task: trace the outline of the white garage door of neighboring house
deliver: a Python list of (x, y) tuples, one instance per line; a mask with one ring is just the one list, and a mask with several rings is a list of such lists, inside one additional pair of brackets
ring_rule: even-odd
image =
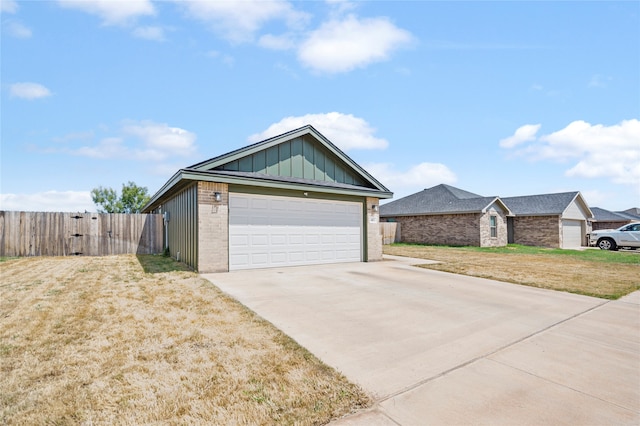
[(362, 261), (362, 204), (355, 202), (336, 201), (231, 193), (229, 200), (229, 266), (231, 270), (358, 261)]
[(562, 248), (574, 248), (579, 247), (583, 244), (582, 229), (582, 221), (578, 220), (574, 220), (562, 219), (562, 233), (563, 237)]

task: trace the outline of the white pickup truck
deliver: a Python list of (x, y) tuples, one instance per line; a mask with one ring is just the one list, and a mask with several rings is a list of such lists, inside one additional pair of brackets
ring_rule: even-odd
[(598, 230), (594, 231), (589, 234), (589, 246), (596, 246), (603, 250), (616, 250), (619, 248), (629, 248), (633, 249), (640, 248), (640, 223), (631, 223), (616, 229), (612, 229)]

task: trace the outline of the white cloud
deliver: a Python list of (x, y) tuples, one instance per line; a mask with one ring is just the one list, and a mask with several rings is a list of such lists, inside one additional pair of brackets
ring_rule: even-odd
[(234, 57), (230, 55), (226, 54), (213, 50), (206, 52), (207, 56), (218, 59), (224, 64), (230, 67), (234, 65), (235, 61)]
[(164, 30), (162, 27), (154, 26), (145, 26), (143, 27), (138, 27), (133, 30), (133, 35), (139, 38), (155, 41), (165, 41)]
[(52, 190), (43, 192), (28, 194), (16, 194), (10, 193), (0, 194), (0, 210), (17, 211), (43, 211), (66, 212), (74, 212), (95, 211), (96, 208), (91, 198), (90, 191), (58, 191)]
[(3, 13), (16, 13), (18, 9), (18, 5), (16, 1), (14, 0), (0, 0), (0, 11)]
[(525, 142), (535, 140), (536, 133), (540, 129), (541, 125), (539, 124), (531, 125), (533, 124), (530, 124), (519, 127), (516, 131), (514, 135), (504, 139), (500, 141), (499, 145), (504, 148), (512, 148)]
[[(564, 173), (570, 177), (595, 178), (608, 178), (614, 183), (635, 185), (640, 188), (640, 121), (636, 119), (622, 121), (617, 125), (607, 126), (601, 124), (593, 125), (581, 120), (572, 122), (563, 129), (549, 134), (527, 140), (525, 144), (516, 151), (517, 154), (524, 155), (533, 160), (578, 161)], [(501, 141), (501, 147), (512, 148), (518, 144), (504, 146)]]
[(299, 46), (298, 57), (302, 64), (314, 70), (329, 73), (347, 72), (359, 67), (363, 67), (372, 63), (387, 60), (393, 50), (411, 43), (413, 39), (412, 35), (407, 31), (397, 27), (386, 18), (357, 19), (353, 14), (341, 20), (332, 20), (325, 23), (318, 29), (311, 32), (306, 40)]
[(326, 0), (327, 5), (329, 5), (331, 9), (331, 16), (336, 17), (345, 13), (353, 10), (357, 8), (357, 3), (347, 0)]
[(30, 100), (42, 98), (46, 97), (51, 96), (50, 90), (44, 86), (40, 84), (31, 82), (24, 82), (20, 83), (17, 83), (10, 85), (10, 96)]
[(287, 117), (278, 122), (271, 125), (265, 131), (252, 135), (248, 138), (250, 142), (257, 142), (289, 131), (310, 124), (342, 150), (363, 149), (384, 149), (388, 146), (388, 142), (384, 139), (378, 138), (374, 136), (376, 129), (363, 119), (349, 114), (344, 114), (336, 112), (331, 112), (324, 114), (308, 114), (303, 116), (293, 117)]
[(454, 184), (457, 180), (455, 173), (450, 170), (447, 166), (439, 163), (432, 163), (424, 162), (403, 170), (398, 170), (392, 164), (386, 163), (375, 163), (365, 164), (364, 168), (378, 180), (393, 192), (396, 199), (410, 194), (422, 189), (431, 187), (442, 183), (449, 184)]
[(275, 20), (283, 20), (289, 28), (300, 28), (305, 25), (309, 18), (308, 14), (295, 10), (289, 2), (277, 0), (278, 1), (197, 1), (177, 2), (186, 8), (188, 14), (192, 17), (210, 24), (214, 30), (220, 33), (227, 39), (236, 43), (253, 41), (255, 35), (267, 22)]
[[(95, 144), (89, 144), (75, 148), (67, 148), (62, 150), (74, 155), (99, 159), (125, 159), (141, 161), (161, 161), (177, 157), (189, 157), (196, 153), (196, 134), (177, 127), (171, 127), (164, 123), (157, 123), (150, 121), (129, 121), (124, 123), (116, 136), (109, 136), (101, 139)], [(67, 136), (62, 138), (57, 138), (58, 141), (73, 141), (71, 137)]]
[(139, 123), (131, 123), (126, 125), (123, 130), (125, 134), (132, 135), (137, 137), (144, 142), (145, 150), (145, 154), (155, 153), (157, 157), (164, 158), (172, 156), (182, 156), (186, 157), (192, 155), (195, 150), (195, 146), (196, 134), (177, 127), (171, 127), (164, 123), (156, 123), (149, 121), (143, 121)]
[(588, 87), (593, 88), (602, 88), (607, 87), (608, 83), (612, 80), (612, 77), (608, 76), (603, 76), (598, 74), (594, 74), (596, 75), (593, 75), (588, 83)]
[(291, 49), (295, 47), (295, 40), (291, 34), (286, 34), (277, 36), (270, 34), (265, 35), (261, 36), (257, 44), (262, 47), (274, 50), (287, 50)]
[(10, 21), (6, 23), (6, 31), (11, 37), (24, 39), (29, 38), (33, 35), (31, 29), (19, 22), (15, 21)]
[(97, 145), (89, 146), (83, 146), (77, 149), (70, 150), (72, 154), (85, 157), (100, 159), (117, 158), (128, 158), (133, 154), (124, 144), (122, 138), (114, 137), (108, 137), (101, 140)]
[(139, 17), (149, 15), (155, 15), (155, 10), (150, 0), (128, 0), (124, 1), (104, 0), (58, 0), (58, 4), (62, 7), (66, 8), (79, 10), (100, 17), (105, 25), (124, 25), (129, 23)]

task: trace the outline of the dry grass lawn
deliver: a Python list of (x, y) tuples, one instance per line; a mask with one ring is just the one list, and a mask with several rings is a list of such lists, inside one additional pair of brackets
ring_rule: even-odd
[(371, 400), (365, 393), (272, 326), (192, 272), (176, 270), (179, 264), (160, 256), (139, 258), (125, 255), (109, 257), (23, 258), (0, 262), (0, 424), (46, 424), (324, 424), (332, 419), (369, 405)]
[(441, 262), (419, 266), (426, 268), (537, 287), (557, 290), (610, 299), (615, 299), (640, 289), (640, 253), (608, 252), (597, 250), (588, 250), (584, 251), (532, 248), (514, 246), (498, 249), (482, 249), (470, 247), (452, 247), (398, 244), (384, 246), (385, 254), (405, 256)]

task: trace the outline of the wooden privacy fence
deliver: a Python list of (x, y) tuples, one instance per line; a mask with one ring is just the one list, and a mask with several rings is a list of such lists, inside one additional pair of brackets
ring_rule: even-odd
[(163, 249), (163, 225), (162, 214), (113, 214), (0, 211), (0, 256), (66, 256), (73, 255), (100, 256), (131, 253), (142, 254), (160, 253)]
[(400, 224), (396, 222), (380, 222), (380, 228), (383, 239), (383, 245), (390, 244), (397, 242), (400, 242), (400, 236), (401, 238), (400, 229)]

